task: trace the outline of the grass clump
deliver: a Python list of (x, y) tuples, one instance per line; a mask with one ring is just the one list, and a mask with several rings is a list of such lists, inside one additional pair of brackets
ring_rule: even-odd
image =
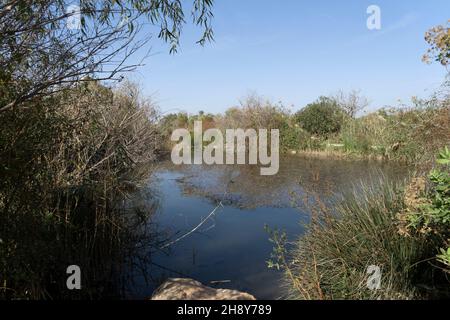
[[(448, 297), (450, 293), (450, 285), (442, 268), (436, 268), (437, 258), (445, 261), (447, 252), (442, 248), (439, 257), (435, 257), (442, 243), (441, 237), (405, 236), (400, 230), (399, 214), (408, 209), (405, 199), (405, 188), (400, 184), (393, 184), (382, 179), (376, 183), (362, 186), (353, 193), (345, 195), (343, 200), (330, 206), (322, 203), (317, 198), (311, 209), (312, 217), (307, 233), (292, 244), (292, 248), (288, 248), (286, 238), (276, 232), (272, 233), (272, 240), (276, 244), (270, 265), (284, 270), (286, 287), (290, 298), (297, 299), (415, 299)], [(378, 288), (371, 287), (369, 283), (373, 275), (372, 266), (380, 269), (380, 284)]]

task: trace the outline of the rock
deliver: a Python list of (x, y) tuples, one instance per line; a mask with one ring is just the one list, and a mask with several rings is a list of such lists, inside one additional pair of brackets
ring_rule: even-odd
[(235, 290), (223, 289), (217, 289), (206, 286), (195, 280), (186, 278), (170, 278), (154, 291), (151, 300), (256, 300), (255, 297), (249, 294)]

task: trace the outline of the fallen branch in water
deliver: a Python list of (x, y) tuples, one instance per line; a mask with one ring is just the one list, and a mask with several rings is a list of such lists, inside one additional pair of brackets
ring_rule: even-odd
[(218, 205), (210, 212), (208, 216), (204, 219), (194, 228), (188, 232), (176, 239), (168, 243), (161, 247), (161, 249), (167, 248), (168, 247), (179, 241), (193, 233), (197, 230), (208, 220), (213, 216), (214, 216), (216, 212), (219, 207), (223, 207), (222, 202), (221, 200)]

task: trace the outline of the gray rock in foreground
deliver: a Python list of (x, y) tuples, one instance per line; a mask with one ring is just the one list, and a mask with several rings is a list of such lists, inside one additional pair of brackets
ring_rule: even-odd
[(217, 289), (206, 286), (195, 280), (186, 278), (170, 278), (154, 291), (151, 300), (256, 300), (255, 297), (247, 293), (235, 290), (223, 289)]

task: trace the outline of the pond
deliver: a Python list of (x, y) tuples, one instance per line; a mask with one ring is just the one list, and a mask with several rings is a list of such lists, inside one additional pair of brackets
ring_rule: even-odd
[(168, 238), (168, 243), (150, 257), (152, 262), (148, 269), (153, 281), (144, 281), (143, 277), (137, 277), (132, 293), (133, 297), (148, 297), (160, 282), (169, 277), (189, 277), (209, 286), (241, 290), (252, 294), (259, 299), (275, 299), (282, 298), (284, 293), (281, 283), (281, 272), (268, 268), (267, 263), (273, 247), (264, 226), (285, 231), (289, 240), (295, 240), (305, 232), (304, 224), (309, 221), (308, 207), (303, 205), (306, 195), (318, 194), (323, 202), (329, 202), (358, 187), (361, 182), (369, 182), (382, 176), (395, 180), (403, 179), (407, 175), (408, 169), (397, 164), (365, 160), (341, 160), (322, 158), (307, 158), (299, 156), (285, 156), (280, 162), (280, 170), (276, 176), (260, 176), (259, 166), (239, 165), (222, 165), (218, 166), (198, 165), (186, 165), (176, 166), (169, 162), (162, 163), (150, 178), (148, 188), (154, 190), (159, 201), (158, 211), (151, 220)]

